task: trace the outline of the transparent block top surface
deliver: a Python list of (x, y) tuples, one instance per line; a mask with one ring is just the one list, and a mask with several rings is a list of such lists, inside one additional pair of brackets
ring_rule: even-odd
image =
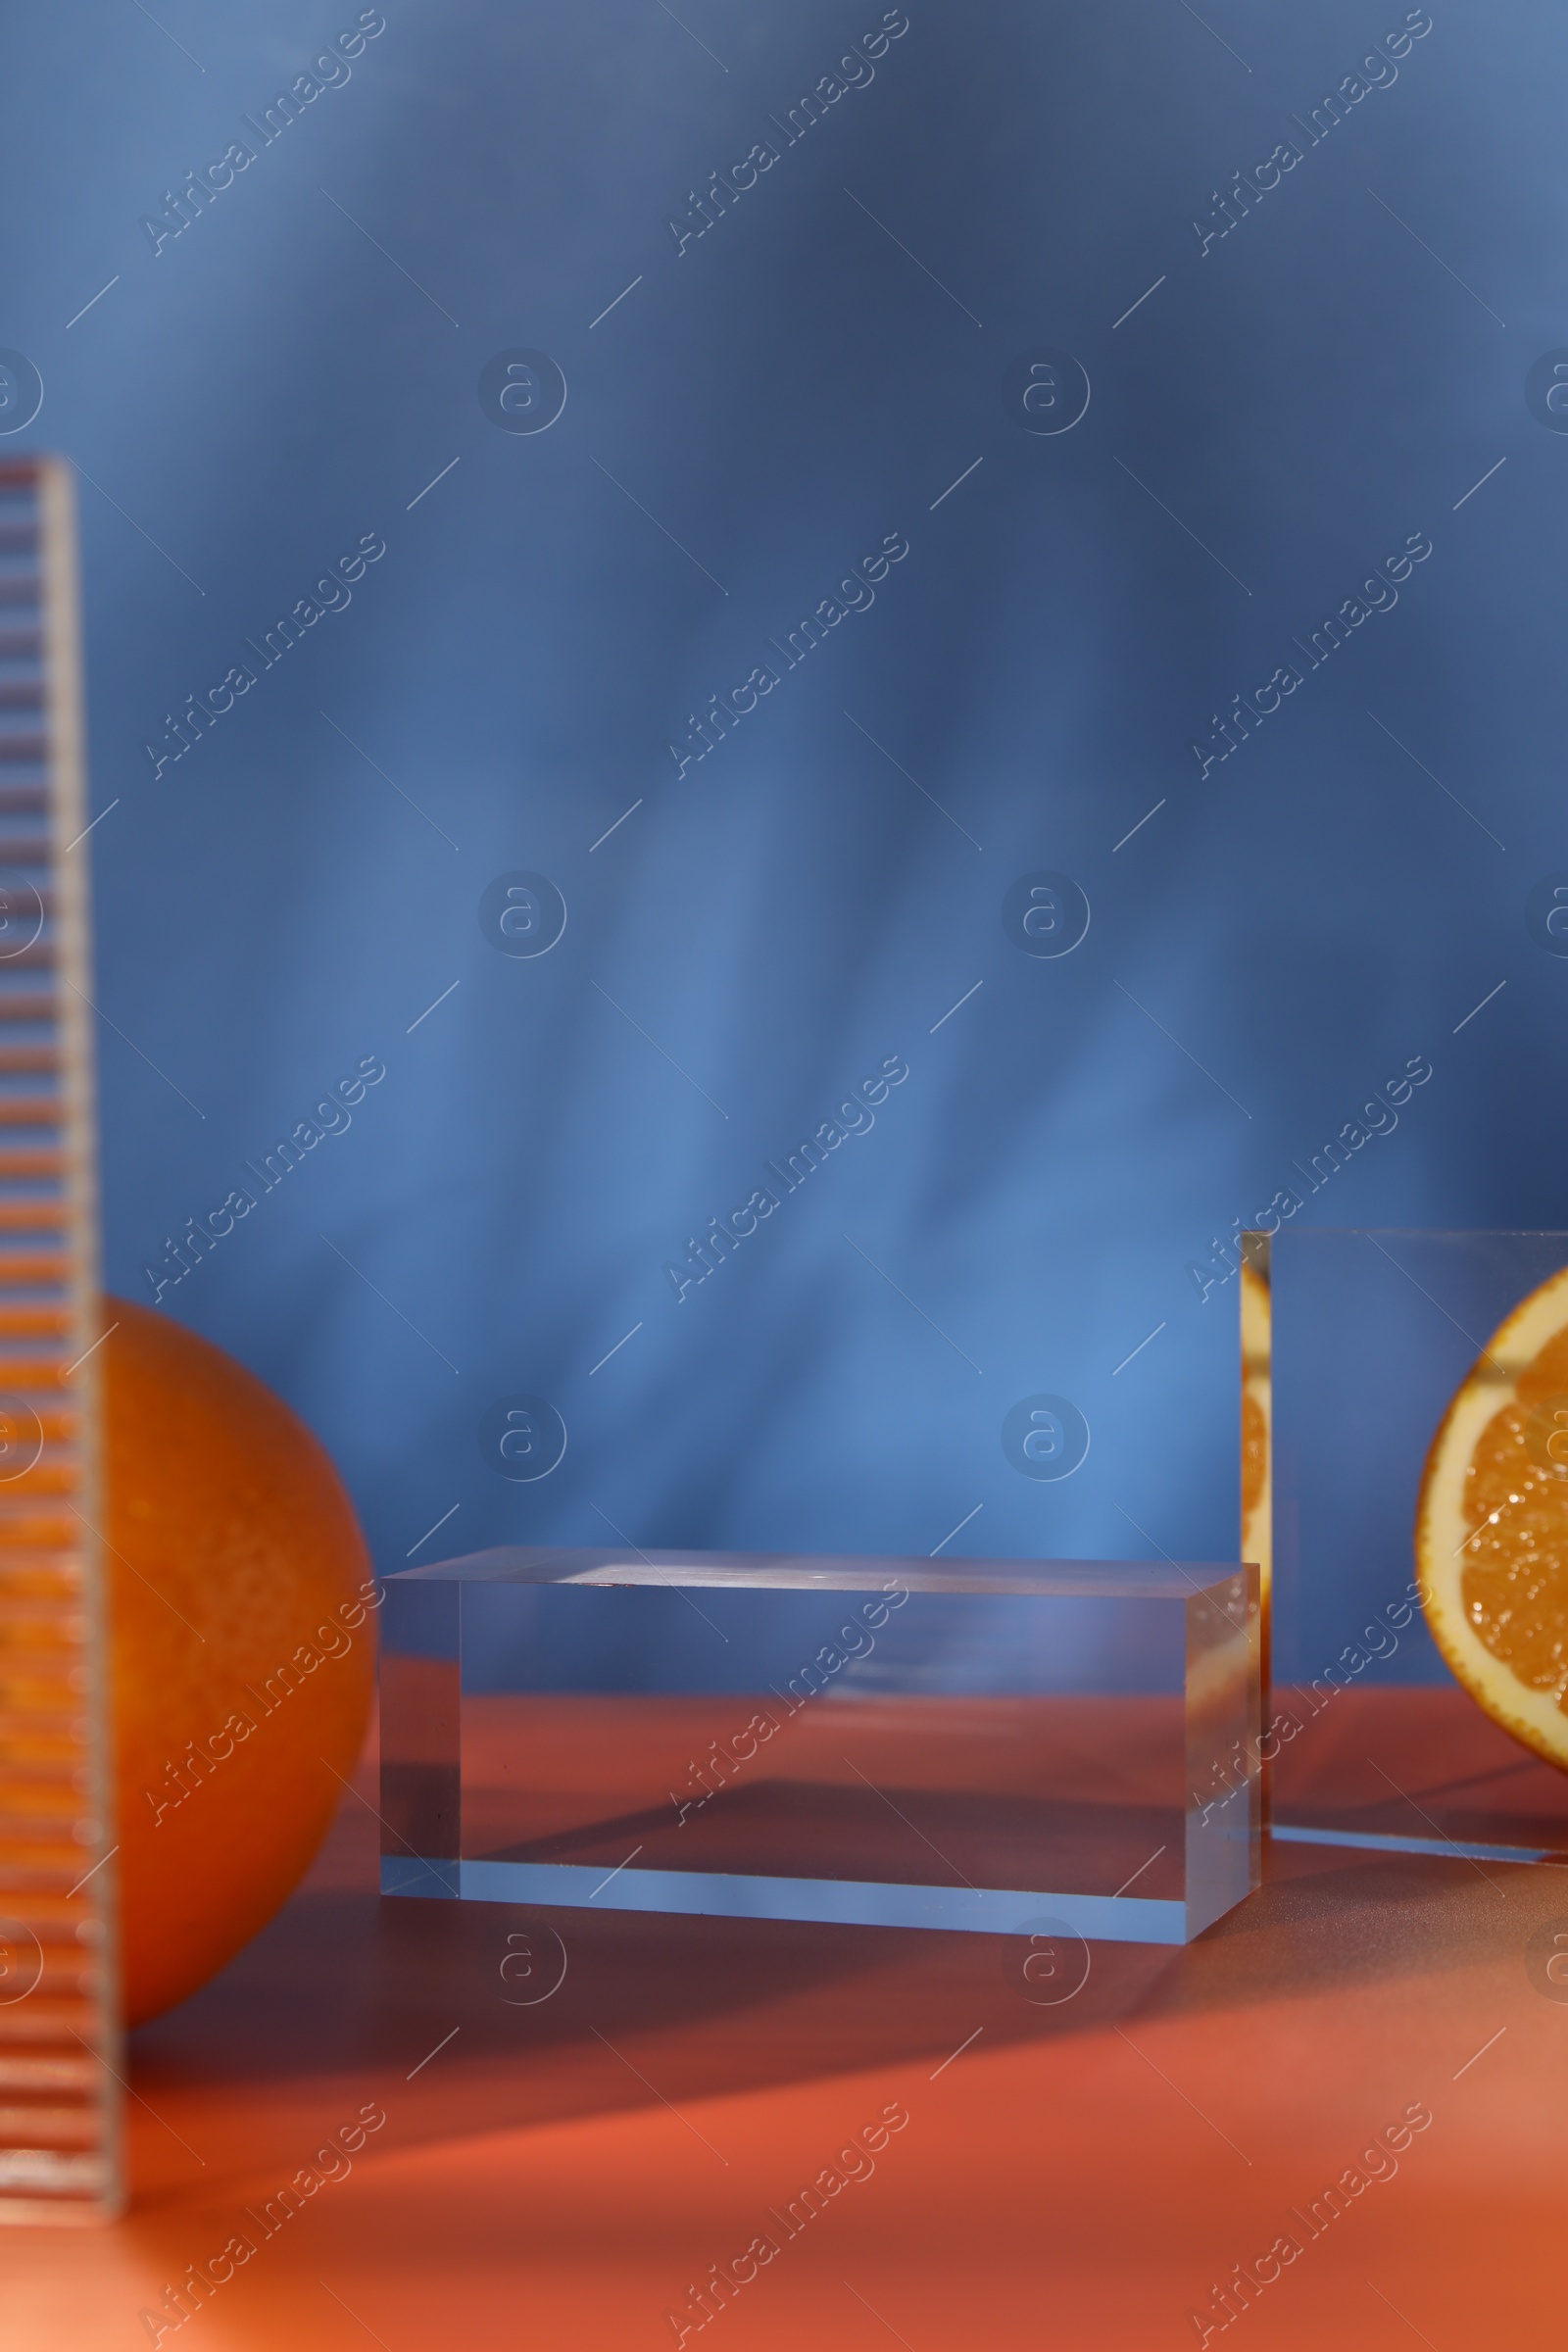
[(936, 1564), (919, 1557), (556, 1547), (503, 1546), (397, 1574), (388, 1584), (443, 1583), (642, 1587), (687, 1585), (796, 1592), (872, 1591), (894, 1582), (909, 1592), (1029, 1594), (1128, 1599), (1184, 1599), (1195, 1591), (1218, 1592), (1237, 1578), (1234, 1564), (1098, 1561), (956, 1559)]
[(1255, 1884), (1256, 1572), (1209, 1564), (956, 1560), (517, 1548), (493, 1551), (388, 1578), (383, 1615), (383, 1784), (387, 1891), (448, 1891), (543, 1902), (605, 1898), (610, 1903), (998, 1929), (1047, 1894), (1111, 1906), (1097, 1934), (1129, 1935), (1152, 1918), (1159, 1940), (1183, 1940)]

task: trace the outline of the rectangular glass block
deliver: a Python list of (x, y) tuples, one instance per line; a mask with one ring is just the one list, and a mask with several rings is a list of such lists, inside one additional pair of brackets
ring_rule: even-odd
[(380, 1660), (384, 1894), (1011, 1933), (1051, 1921), (1088, 1937), (1182, 1944), (1218, 1919), (1259, 1883), (1257, 1572), (1210, 1565), (961, 1561), (504, 1548), (386, 1579)]
[[(1475, 1430), (1510, 1403), (1514, 1387), (1490, 1352), (1503, 1321), (1568, 1264), (1568, 1233), (1292, 1229), (1245, 1239), (1242, 1278), (1244, 1519), (1264, 1527), (1266, 1696), (1264, 1714), (1271, 1835), (1289, 1840), (1510, 1860), (1568, 1860), (1568, 1779), (1500, 1727), (1454, 1675), (1433, 1637), (1417, 1585), (1416, 1519), (1428, 1458), (1451, 1402), (1470, 1378)], [(1472, 1509), (1462, 1477), (1444, 1486), (1455, 1521), (1433, 1556), (1457, 1563), (1452, 1590), (1470, 1597), (1463, 1564), (1480, 1557), (1487, 1513)], [(1555, 1510), (1554, 1467), (1521, 1477)]]

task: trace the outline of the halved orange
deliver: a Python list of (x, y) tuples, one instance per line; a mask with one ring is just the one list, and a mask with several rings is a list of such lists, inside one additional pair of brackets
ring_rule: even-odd
[(1568, 1267), (1532, 1293), (1499, 1327), (1451, 1401), (1428, 1453), (1415, 1524), (1416, 1566), (1430, 1631), (1457, 1679), (1498, 1724), (1534, 1751), (1568, 1771)]

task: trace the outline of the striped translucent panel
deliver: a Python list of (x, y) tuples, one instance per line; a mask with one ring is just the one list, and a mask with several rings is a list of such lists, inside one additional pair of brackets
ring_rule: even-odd
[(83, 796), (77, 605), (71, 475), (56, 460), (0, 462), (0, 2222), (91, 2221), (117, 2210), (121, 2183), (113, 1880), (98, 1471), (98, 1359), (90, 1352), (100, 1333), (88, 990)]

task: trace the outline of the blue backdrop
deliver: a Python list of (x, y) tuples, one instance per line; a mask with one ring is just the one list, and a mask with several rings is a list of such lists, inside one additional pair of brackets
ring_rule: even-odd
[[(1568, 330), (1561, 263), (1568, 32), (1554, 8), (1323, 0), (1308, 13), (1165, 0), (1064, 6), (620, 0), (571, 10), (281, 1), (237, 23), (194, 0), (14, 17), (0, 162), (10, 252), (0, 336), (42, 373), (43, 409), (5, 448), (61, 448), (81, 469), (108, 1279), (228, 1348), (298, 1406), (339, 1460), (385, 1569), (504, 1540), (929, 1551), (968, 1517), (955, 1551), (1222, 1556), (1236, 1546), (1235, 1291), (1210, 1244), (1266, 1211), (1329, 1223), (1563, 1223), (1563, 962), (1530, 892), (1568, 860), (1561, 775), (1567, 452), (1549, 372)], [(1312, 1192), (1312, 1155), (1353, 1124), (1348, 1162)], [(1431, 1073), (1384, 1115), (1362, 1107), (1416, 1061)]]

